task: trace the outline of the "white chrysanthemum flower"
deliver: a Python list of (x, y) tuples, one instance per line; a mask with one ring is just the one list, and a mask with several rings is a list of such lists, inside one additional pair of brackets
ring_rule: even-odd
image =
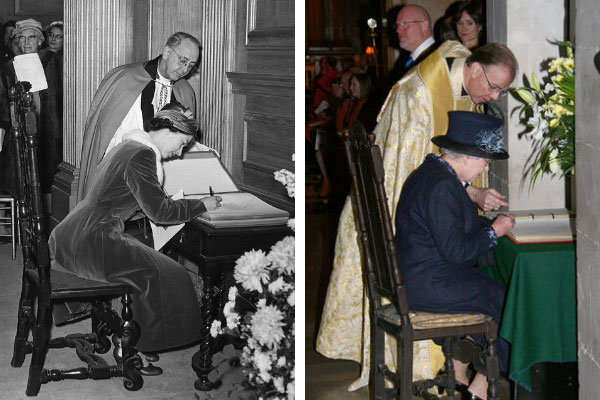
[(269, 263), (265, 253), (261, 250), (251, 250), (240, 257), (236, 262), (234, 273), (235, 280), (248, 290), (254, 290), (262, 293), (262, 283), (268, 283), (269, 277), (269, 273), (268, 269)]
[(271, 293), (275, 294), (282, 290), (287, 286), (284, 281), (282, 276), (281, 278), (281, 275), (279, 278), (269, 284), (268, 289)]
[(236, 286), (231, 286), (233, 287), (230, 287), (228, 295), (228, 300), (231, 301), (235, 301), (238, 293), (238, 290)]
[(295, 304), (295, 290), (291, 292), (287, 299), (289, 305), (293, 307)]
[(252, 360), (254, 364), (259, 370), (258, 376), (266, 383), (267, 383), (271, 380), (271, 376), (269, 372), (271, 369), (271, 360), (268, 354), (261, 352), (257, 350), (254, 353)]
[(272, 269), (275, 269), (282, 273), (293, 274), (295, 270), (295, 238), (292, 236), (288, 236), (281, 240), (271, 247), (270, 253), (268, 254), (267, 259), (272, 263)]
[(294, 219), (289, 219), (287, 224), (290, 229), (295, 232), (295, 219), (293, 218)]
[(226, 318), (227, 327), (230, 329), (234, 329), (234, 328), (238, 327), (240, 320), (240, 315), (234, 311), (235, 302), (229, 301), (224, 306), (223, 310), (223, 314)]
[(287, 388), (287, 400), (295, 400), (295, 381), (291, 381), (293, 382), (288, 383)]
[(295, 174), (287, 170), (282, 169), (274, 173), (274, 178), (285, 186), (290, 197), (295, 197)]
[(257, 340), (261, 345), (265, 345), (272, 349), (276, 347), (280, 341), (285, 336), (282, 328), (284, 315), (276, 306), (264, 305), (266, 306), (259, 307), (251, 318), (250, 330), (253, 338)]
[(210, 333), (212, 337), (216, 337), (220, 334), (222, 334), (221, 321), (219, 320), (213, 320), (210, 330)]
[(287, 361), (285, 356), (281, 356), (278, 360), (277, 362), (277, 366), (280, 367), (281, 367), (285, 366)]
[(276, 389), (279, 393), (285, 393), (285, 390), (284, 381), (283, 377), (275, 377), (277, 378), (273, 378), (273, 383)]

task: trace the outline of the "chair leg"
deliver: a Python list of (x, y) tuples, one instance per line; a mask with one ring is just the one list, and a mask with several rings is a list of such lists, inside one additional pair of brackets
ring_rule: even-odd
[(33, 302), (32, 293), (29, 281), (23, 277), (21, 296), (19, 301), (18, 320), (13, 352), (13, 356), (11, 362), (11, 367), (22, 367), (27, 352), (27, 340), (29, 336), (30, 328), (34, 319), (33, 312)]
[(499, 400), (499, 389), (498, 385), (500, 372), (499, 369), (499, 358), (496, 350), (497, 332), (497, 326), (494, 320), (487, 325), (486, 337), (487, 347), (485, 352), (488, 386), (487, 396), (488, 400)]
[(413, 359), (413, 343), (412, 336), (406, 337), (409, 335), (402, 335), (396, 338), (399, 340), (397, 348), (398, 358), (396, 374), (400, 376), (398, 392), (400, 395), (400, 400), (411, 400), (412, 398)]
[(141, 358), (137, 352), (136, 344), (140, 336), (140, 327), (138, 323), (133, 320), (131, 305), (132, 300), (130, 294), (124, 294), (122, 298), (123, 309), (122, 312), (122, 320), (123, 318), (121, 343), (122, 349), (123, 371), (124, 385), (127, 390), (135, 391), (140, 389), (143, 385), (143, 379), (139, 372), (143, 365)]
[(371, 361), (370, 374), (373, 390), (370, 396), (372, 400), (380, 400), (385, 399), (385, 376), (382, 368), (385, 368), (385, 333), (382, 329), (378, 329), (376, 318), (371, 315), (370, 323), (371, 345)]
[(42, 295), (45, 293), (50, 293), (50, 290), (40, 290), (41, 295), (38, 299), (37, 321), (33, 333), (33, 344), (32, 355), (26, 392), (26, 396), (36, 396), (39, 392), (42, 383), (48, 381), (43, 378), (42, 374), (46, 355), (48, 348), (48, 342), (50, 331), (51, 313), (51, 309), (49, 296)]
[(445, 337), (442, 347), (442, 350), (445, 357), (445, 371), (446, 369), (445, 378), (443, 384), (444, 387), (449, 400), (453, 400), (456, 386), (455, 373), (454, 365), (453, 360), (453, 350), (454, 338), (450, 337)]

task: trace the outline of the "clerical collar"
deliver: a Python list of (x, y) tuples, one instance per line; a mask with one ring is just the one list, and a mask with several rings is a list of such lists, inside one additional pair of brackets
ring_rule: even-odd
[(162, 76), (157, 67), (157, 79), (156, 77), (155, 81), (165, 86), (169, 86), (169, 87), (173, 86), (173, 81)]
[(435, 43), (433, 36), (431, 36), (428, 38), (417, 47), (411, 54), (412, 59), (415, 60), (419, 57), (422, 52)]

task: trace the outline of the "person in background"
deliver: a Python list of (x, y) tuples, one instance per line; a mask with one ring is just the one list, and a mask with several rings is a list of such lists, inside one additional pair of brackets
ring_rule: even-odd
[[(33, 93), (33, 97), (38, 124), (41, 151), (40, 152), (41, 164), (40, 173), (41, 189), (44, 196), (44, 212), (48, 213), (51, 208), (51, 188), (58, 165), (62, 160), (62, 101), (59, 103), (58, 97), (62, 92), (58, 86), (58, 73), (54, 67), (43, 70), (49, 88)], [(12, 35), (18, 40), (20, 51), (24, 54), (30, 54), (37, 53), (44, 41), (44, 37), (41, 24), (32, 18), (16, 22), (16, 28)], [(9, 107), (8, 91), (17, 81), (13, 60), (11, 59), (0, 68), (0, 126), (8, 131), (11, 125), (11, 119)], [(16, 197), (17, 193), (16, 176), (16, 159), (12, 151), (12, 145), (9, 141), (9, 135), (5, 135), (3, 149), (0, 155), (0, 188)]]
[(396, 19), (396, 30), (401, 48), (410, 52), (409, 58), (405, 61), (404, 65), (396, 65), (394, 70), (390, 74), (389, 80), (392, 85), (402, 78), (410, 69), (417, 65), (436, 49), (437, 45), (433, 37), (431, 20), (429, 14), (423, 7), (415, 5), (405, 5), (399, 12)]
[(11, 59), (16, 55), (20, 55), (20, 50), (18, 50), (18, 39), (11, 42), (16, 25), (16, 22), (12, 20), (6, 22), (3, 26), (2, 37), (2, 45), (0, 48), (0, 65)]
[(476, 0), (466, 2), (459, 7), (455, 18), (456, 30), (460, 40), (468, 49), (472, 51), (485, 44), (485, 34), (482, 4)]
[(44, 67), (46, 66), (49, 61), (55, 54), (63, 49), (64, 37), (64, 27), (62, 21), (55, 21), (46, 26), (44, 33), (46, 40), (46, 46), (39, 51), (40, 58)]
[(328, 56), (321, 58), (320, 63), (321, 70), (315, 79), (314, 85), (315, 87), (315, 92), (312, 104), (313, 110), (318, 109), (322, 102), (329, 102), (331, 91), (331, 81), (339, 75), (339, 73), (336, 67), (338, 61), (332, 56)]

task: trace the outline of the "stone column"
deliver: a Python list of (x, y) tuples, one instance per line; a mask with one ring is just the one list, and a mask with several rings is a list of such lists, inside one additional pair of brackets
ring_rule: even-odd
[(596, 0), (576, 0), (576, 24), (575, 29), (577, 41), (575, 50), (576, 64), (576, 132), (577, 222), (577, 303), (579, 398), (583, 400), (597, 399), (600, 388), (600, 303), (600, 270), (598, 265), (600, 257), (600, 156), (600, 115), (599, 111), (600, 71), (594, 64), (594, 59), (600, 52), (600, 32), (597, 27), (600, 16), (600, 11)]
[[(65, 40), (64, 47), (63, 114), (64, 160), (60, 167), (53, 186), (52, 227), (64, 218), (70, 209), (74, 208), (81, 152), (82, 136), (88, 111), (92, 98), (104, 75), (111, 69), (119, 65), (147, 58), (148, 48), (147, 41), (148, 9), (147, 4), (149, 0), (134, 3), (123, 0), (107, 0), (100, 2), (89, 0), (64, 0), (64, 12)], [(145, 24), (146, 29), (135, 30), (135, 26), (143, 28)]]

